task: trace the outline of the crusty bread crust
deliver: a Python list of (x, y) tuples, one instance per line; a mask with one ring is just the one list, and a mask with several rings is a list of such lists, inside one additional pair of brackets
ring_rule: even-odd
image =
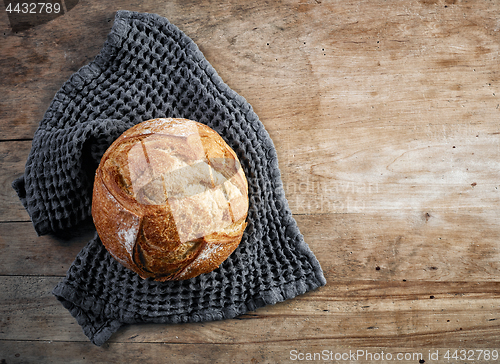
[(189, 279), (216, 269), (239, 245), (245, 228), (248, 209), (248, 184), (236, 154), (215, 131), (203, 124), (185, 119), (153, 119), (139, 124), (126, 131), (111, 145), (103, 156), (96, 172), (93, 193), (92, 214), (97, 231), (105, 247), (115, 259), (144, 278), (152, 278), (160, 281)]

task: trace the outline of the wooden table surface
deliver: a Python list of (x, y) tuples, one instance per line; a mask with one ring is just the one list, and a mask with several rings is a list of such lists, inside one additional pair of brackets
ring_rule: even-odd
[[(454, 363), (492, 363), (500, 341), (500, 2), (487, 0), (355, 1), (299, 0), (205, 1), (112, 1), (66, 0), (66, 13), (46, 23), (13, 32), (4, 5), (0, 5), (0, 183), (0, 363), (284, 363), (300, 361), (361, 362)], [(100, 348), (91, 344), (71, 315), (49, 292), (63, 278), (76, 255), (93, 234), (85, 229), (69, 241), (51, 236), (37, 237), (28, 216), (10, 185), (13, 179), (22, 175), (34, 132), (55, 93), (73, 72), (91, 61), (100, 50), (113, 23), (115, 12), (121, 9), (156, 13), (167, 18), (194, 40), (225, 82), (250, 102), (276, 145), (287, 198), (303, 235), (323, 267), (328, 285), (283, 303), (259, 309), (232, 320), (197, 324), (125, 326)]]

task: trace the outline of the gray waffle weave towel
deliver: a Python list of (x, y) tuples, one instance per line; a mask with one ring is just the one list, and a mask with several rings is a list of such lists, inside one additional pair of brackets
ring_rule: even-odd
[(103, 49), (91, 63), (72, 75), (55, 96), (34, 136), (33, 145), (22, 177), (12, 183), (31, 218), (35, 229), (39, 235), (71, 230), (90, 218), (93, 177), (101, 156), (114, 139), (131, 126), (149, 119), (163, 117), (187, 118), (201, 122), (216, 130), (237, 153), (248, 179), (250, 204), (247, 229), (238, 248), (217, 270), (189, 280), (163, 283), (142, 279), (115, 261), (105, 249), (97, 236), (79, 253), (63, 281), (54, 288), (53, 293), (72, 314), (94, 344), (102, 345), (121, 325), (146, 322), (165, 323), (197, 322), (232, 318), (263, 306), (295, 297), (326, 284), (320, 265), (305, 242), (290, 211), (283, 189), (275, 148), (268, 134), (249, 104), (223, 82), (192, 40), (166, 19), (154, 14), (119, 11)]

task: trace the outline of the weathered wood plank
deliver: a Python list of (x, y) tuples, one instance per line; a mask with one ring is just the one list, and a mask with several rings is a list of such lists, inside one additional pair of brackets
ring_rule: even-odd
[[(297, 214), (309, 213), (370, 212), (385, 210), (418, 210), (424, 213), (428, 210), (445, 209), (493, 208), (495, 212), (500, 201), (500, 186), (497, 173), (500, 169), (500, 142), (498, 121), (486, 121), (480, 124), (439, 126), (425, 125), (373, 127), (355, 126), (330, 129), (290, 129), (271, 132), (278, 153), (285, 191), (292, 211)], [(0, 207), (1, 217), (16, 220), (26, 219), (26, 214), (10, 185), (14, 178), (22, 174), (31, 145), (29, 141), (0, 143), (0, 165), (2, 171), (3, 197), (7, 203)]]
[[(500, 314), (497, 303), (498, 297), (496, 284), (482, 289), (491, 291), (491, 298), (482, 298), (474, 299), (475, 294), (463, 294), (454, 292), (458, 287), (452, 288), (446, 285), (436, 285), (426, 282), (418, 282), (422, 287), (421, 291), (412, 284), (409, 291), (401, 286), (394, 287), (383, 285), (374, 286), (372, 282), (361, 282), (353, 281), (346, 284), (331, 284), (323, 289), (302, 296), (297, 299), (261, 309), (235, 320), (220, 323), (216, 322), (202, 324), (193, 328), (189, 325), (172, 328), (167, 326), (157, 328), (160, 332), (153, 332), (151, 325), (130, 326), (122, 328), (111, 341), (129, 339), (145, 342), (159, 339), (165, 342), (165, 335), (174, 342), (184, 342), (195, 335), (194, 342), (203, 342), (209, 337), (217, 343), (221, 341), (261, 343), (268, 342), (308, 342), (322, 340), (333, 346), (339, 345), (376, 347), (381, 346), (401, 346), (411, 342), (413, 347), (421, 347), (430, 344), (459, 346), (462, 340), (480, 341), (485, 331), (490, 335), (483, 345), (500, 342), (500, 331), (496, 319)], [(428, 289), (435, 289), (443, 292), (439, 297), (429, 293)], [(484, 292), (477, 295), (484, 297)]]
[[(110, 342), (144, 342), (233, 344), (239, 343), (304, 342), (323, 340), (333, 346), (344, 345), (375, 347), (379, 346), (399, 347), (411, 342), (416, 348), (430, 344), (459, 347), (466, 339), (484, 345), (500, 342), (500, 329), (498, 325), (500, 310), (497, 304), (499, 297), (499, 283), (392, 282), (353, 281), (345, 283), (332, 282), (327, 286), (294, 299), (273, 306), (269, 306), (231, 320), (194, 324), (168, 325), (133, 325), (122, 328), (111, 338)], [(0, 303), (0, 340), (59, 341), (87, 341), (81, 329), (70, 315), (50, 293), (60, 279), (55, 277), (14, 277), (0, 277), (4, 295)], [(484, 332), (488, 332), (488, 341), (481, 342)]]
[(417, 212), (405, 214), (395, 213), (334, 214), (297, 216), (298, 225), (307, 242), (320, 262), (328, 279), (335, 281), (364, 279), (382, 281), (401, 280), (414, 281), (498, 281), (500, 254), (498, 247), (499, 231), (495, 216), (489, 212), (475, 209), (467, 213), (445, 213), (441, 211)]
[[(346, 124), (380, 125), (423, 123), (449, 124), (479, 120), (490, 120), (498, 117), (498, 28), (496, 18), (500, 5), (476, 1), (472, 6), (460, 3), (446, 5), (442, 0), (431, 4), (414, 1), (366, 2), (361, 10), (359, 2), (310, 2), (288, 1), (284, 4), (262, 1), (239, 4), (201, 2), (196, 8), (185, 2), (170, 2), (161, 6), (150, 0), (139, 4), (128, 2), (119, 7), (133, 10), (155, 12), (168, 18), (193, 38), (224, 80), (251, 103), (269, 129), (292, 127), (308, 128), (303, 121), (312, 120), (317, 128)], [(67, 14), (24, 34), (7, 33), (0, 57), (7, 71), (2, 86), (3, 96), (0, 135), (12, 138), (30, 138), (54, 94), (70, 74), (94, 58), (102, 46), (111, 26), (116, 6), (113, 1), (77, 6)]]
[(11, 185), (15, 178), (19, 177), (23, 174), (26, 162), (31, 146), (31, 141), (12, 141), (8, 142), (0, 142), (0, 199), (2, 202), (0, 205), (0, 222), (9, 221), (30, 221), (29, 216)]
[[(497, 281), (500, 262), (500, 252), (498, 248), (499, 232), (496, 216), (491, 211), (478, 208), (465, 212), (436, 211), (403, 213), (327, 214), (297, 215), (296, 220), (306, 241), (319, 260), (329, 281), (375, 280), (380, 281), (462, 281), (468, 282)], [(35, 275), (64, 276), (79, 250), (93, 237), (93, 232), (82, 227), (70, 240), (50, 236), (37, 237), (30, 223), (0, 223), (0, 275)]]
[(64, 276), (78, 253), (94, 235), (93, 230), (81, 228), (74, 230), (74, 235), (70, 238), (66, 238), (51, 236), (38, 237), (32, 226), (31, 222), (20, 222), (16, 223), (0, 223), (0, 260), (0, 275), (12, 275), (29, 276), (33, 275), (42, 276)]
[(333, 129), (291, 130), (274, 132), (285, 190), (293, 213), (359, 212), (363, 213), (392, 210), (399, 211), (418, 211), (422, 213), (436, 209), (456, 211), (475, 208), (492, 209), (492, 216), (497, 215), (500, 198), (498, 175), (500, 168), (500, 140), (497, 121), (487, 121), (474, 125), (459, 125), (442, 126), (420, 125), (373, 127), (342, 127)]
[[(379, 347), (375, 349), (362, 346), (336, 346), (322, 340), (312, 342), (255, 343), (243, 344), (207, 344), (133, 343), (119, 343), (105, 344), (103, 348), (91, 347), (84, 343), (76, 342), (40, 342), (0, 341), (0, 351), (8, 364), (25, 363), (52, 364), (83, 363), (103, 364), (125, 362), (130, 364), (147, 362), (156, 363), (234, 363), (269, 364), (303, 362), (312, 360), (330, 362), (366, 362), (370, 360), (384, 364), (396, 362), (406, 364), (418, 363), (422, 358), (426, 362), (432, 362), (433, 358), (443, 359), (450, 347), (438, 347), (431, 344), (419, 348), (399, 347)], [(480, 359), (473, 362), (490, 364), (492, 361), (490, 353), (490, 360)], [(336, 356), (341, 361), (335, 361)], [(483, 354), (478, 351), (475, 355)], [(72, 357), (67, 358), (70, 352)], [(451, 353), (457, 348), (452, 348)]]
[(323, 2), (319, 3), (312, 2), (294, 2), (285, 15), (270, 19), (265, 8), (259, 13), (268, 25), (254, 24), (249, 18), (244, 31), (231, 37), (231, 22), (215, 30), (220, 42), (209, 47), (209, 58), (215, 60), (220, 71), (230, 84), (238, 87), (252, 104), (270, 130), (290, 127), (302, 129), (335, 127), (339, 125), (389, 126), (393, 124), (411, 125), (415, 123), (452, 124), (474, 120), (490, 120), (498, 118), (498, 51), (496, 14), (499, 4), (492, 6), (475, 2), (472, 7), (459, 3), (447, 6), (441, 1), (428, 5), (418, 1), (398, 2)]
[(89, 62), (98, 54), (112, 25), (113, 11), (104, 11), (98, 3), (92, 10), (85, 6), (78, 6), (65, 15), (27, 31), (18, 33), (4, 32), (0, 61), (2, 73), (0, 88), (2, 96), (0, 100), (0, 116), (2, 120), (0, 127), (0, 139), (28, 139), (32, 137), (53, 97), (70, 75)]
[[(384, 364), (396, 362), (406, 364), (413, 364), (423, 360), (428, 363), (438, 358), (445, 362), (444, 356), (449, 349), (453, 353), (458, 348), (470, 349), (465, 345), (456, 348), (435, 346), (430, 343), (425, 346), (417, 348), (411, 347), (381, 347), (373, 348), (362, 346), (351, 346), (335, 345), (321, 340), (313, 342), (254, 343), (244, 344), (182, 344), (160, 343), (119, 343), (105, 344), (103, 348), (91, 347), (84, 343), (76, 342), (40, 342), (0, 341), (0, 352), (5, 353), (2, 357), (7, 364), (26, 363), (51, 364), (84, 363), (105, 364), (114, 362), (119, 363), (168, 363), (173, 362), (181, 364), (188, 363), (236, 363), (269, 364), (303, 362), (315, 360), (319, 362), (375, 362)], [(491, 354), (489, 360), (484, 359), (484, 353), (476, 351), (474, 363), (489, 364), (493, 361)], [(496, 349), (493, 345), (489, 350), (496, 355)], [(481, 353), (481, 359), (476, 360)], [(67, 358), (70, 352), (72, 357)]]

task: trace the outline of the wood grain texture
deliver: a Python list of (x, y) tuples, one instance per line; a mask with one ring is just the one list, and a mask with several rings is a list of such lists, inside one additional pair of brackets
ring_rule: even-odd
[(30, 221), (29, 215), (23, 207), (15, 191), (12, 187), (12, 182), (23, 174), (25, 165), (31, 146), (31, 141), (12, 141), (8, 142), (0, 142), (0, 167), (1, 173), (0, 181), (1, 187), (0, 192), (0, 196), (2, 203), (0, 206), (0, 222), (17, 221)]
[[(500, 79), (500, 3), (480, 0), (362, 1), (295, 0), (277, 1), (121, 1), (105, 0), (97, 2), (82, 1), (66, 14), (47, 23), (22, 32), (11, 32), (2, 3), (0, 7), (0, 29), (3, 35), (0, 51), (0, 274), (0, 363), (133, 363), (137, 362), (292, 363), (291, 349), (301, 353), (362, 351), (419, 354), (430, 363), (429, 352), (439, 350), (441, 357), (449, 349), (500, 349)], [(328, 284), (312, 293), (226, 321), (183, 325), (136, 325), (123, 327), (102, 347), (93, 347), (73, 318), (49, 292), (65, 275), (76, 254), (94, 234), (85, 226), (71, 237), (36, 236), (28, 215), (10, 186), (13, 179), (22, 175), (34, 133), (54, 95), (71, 74), (92, 60), (103, 45), (118, 9), (157, 13), (166, 17), (194, 40), (225, 82), (250, 102), (276, 144), (286, 197), (303, 236), (322, 265)], [(415, 364), (420, 358), (414, 357), (398, 362)], [(484, 358), (475, 363), (492, 363)]]
[(59, 237), (49, 236), (37, 237), (31, 222), (0, 223), (0, 250), (3, 252), (0, 255), (0, 276), (64, 276), (78, 253), (94, 235), (95, 232), (88, 228), (82, 228), (78, 231), (74, 231), (74, 236), (70, 237)]
[[(378, 282), (358, 280), (344, 283), (333, 283), (323, 288), (295, 299), (243, 315), (236, 319), (226, 320), (224, 326), (217, 322), (172, 325), (148, 324), (128, 326), (123, 328), (110, 339), (109, 343), (116, 342), (145, 342), (221, 344), (311, 341), (320, 340), (324, 341), (331, 340), (336, 345), (377, 347), (382, 339), (385, 347), (399, 347), (411, 340), (418, 347), (429, 345), (427, 340), (446, 332), (446, 337), (431, 342), (437, 345), (449, 344), (456, 348), (465, 337), (471, 339), (486, 331), (492, 335), (480, 345), (488, 347), (489, 340), (499, 338), (500, 310), (497, 305), (499, 284), (448, 282)], [(55, 277), (14, 277), (1, 277), (6, 296), (1, 303), (1, 340), (67, 341), (87, 341), (80, 328), (66, 310), (49, 293), (61, 278)], [(18, 306), (18, 310), (10, 311), (14, 301)]]
[[(316, 355), (316, 361), (335, 362), (335, 355), (346, 358), (345, 362), (349, 362), (349, 355), (355, 355), (351, 362), (367, 362), (364, 357), (372, 358), (378, 355), (391, 355), (393, 361), (377, 359), (376, 362), (386, 363), (395, 361), (399, 354), (402, 359), (396, 362), (405, 364), (418, 363), (422, 360), (430, 362), (429, 355), (437, 352), (443, 357), (448, 349), (444, 348), (428, 349), (423, 347), (419, 352), (407, 347), (391, 348), (380, 347), (378, 351), (370, 350), (362, 350), (360, 357), (356, 360), (356, 352), (347, 346), (329, 346), (326, 350), (324, 344), (307, 344), (307, 346), (280, 344), (236, 344), (232, 345), (212, 344), (200, 355), (200, 346), (205, 347), (199, 344), (129, 343), (119, 343), (113, 344), (117, 349), (115, 353), (108, 349), (87, 348), (84, 343), (72, 342), (8, 342), (10, 346), (22, 345), (23, 350), (17, 350), (15, 354), (9, 356), (6, 362), (39, 363), (75, 363), (90, 362), (98, 364), (105, 364), (116, 361), (127, 361), (127, 363), (141, 363), (145, 361), (162, 363), (179, 362), (195, 363), (206, 362), (221, 364), (226, 363), (266, 363), (270, 364), (292, 362), (308, 362), (304, 359), (298, 361), (298, 353)], [(70, 350), (73, 354), (69, 360), (63, 353)], [(321, 361), (321, 355), (326, 355), (326, 359)], [(39, 355), (42, 351), (46, 355)], [(4, 344), (0, 343), (1, 350)], [(405, 355), (408, 359), (404, 359)]]

